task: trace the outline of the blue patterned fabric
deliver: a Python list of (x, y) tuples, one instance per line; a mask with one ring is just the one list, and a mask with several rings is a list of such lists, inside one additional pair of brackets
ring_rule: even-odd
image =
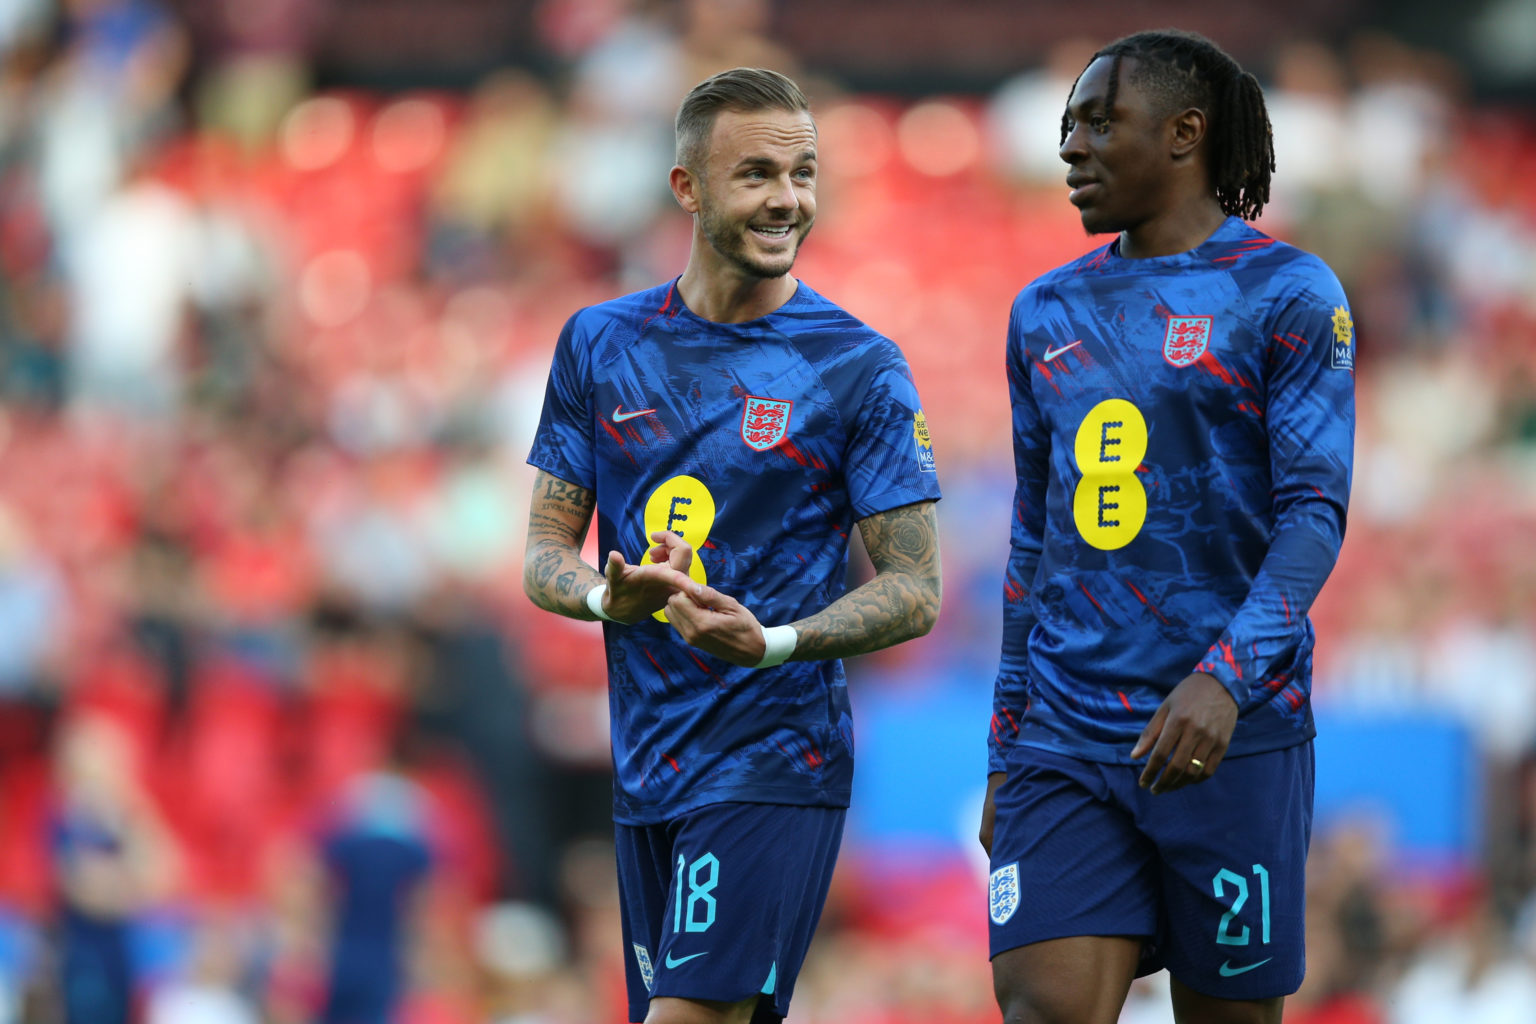
[[(596, 492), (599, 560), (616, 548), (632, 563), (644, 557), (652, 530), (673, 529), (695, 548), (697, 577), (744, 603), (765, 625), (784, 624), (820, 610), (844, 593), (850, 532), (859, 518), (939, 496), (931, 442), (908, 366), (898, 347), (801, 283), (792, 299), (765, 317), (737, 325), (701, 320), (681, 302), (675, 282), (581, 310), (569, 320), (556, 346), (541, 422), (528, 461), (551, 475)], [(615, 819), (623, 824), (652, 824), (721, 800), (846, 807), (851, 783), (853, 740), (842, 663), (793, 661), (765, 671), (733, 666), (686, 644), (663, 620), (630, 625), (605, 624), (615, 776)]]
[(1282, 748), (1311, 738), (1310, 676), (1314, 634), (1307, 612), (1336, 560), (1344, 530), (1352, 465), (1354, 336), (1347, 300), (1325, 263), (1230, 217), (1207, 241), (1192, 251), (1167, 257), (1124, 259), (1115, 242), (1038, 278), (1021, 292), (1012, 308), (1007, 353), (1018, 483), (1005, 585), (1004, 638), (989, 738), (989, 771), (1001, 771), (1008, 746), (1024, 742), (1091, 760), (1126, 762), (1136, 739), (1166, 695), (1192, 671), (1210, 672), (1232, 693), (1240, 712), (1228, 756)]

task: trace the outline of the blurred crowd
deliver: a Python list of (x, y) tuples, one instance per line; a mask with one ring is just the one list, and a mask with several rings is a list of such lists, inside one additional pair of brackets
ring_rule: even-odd
[[(535, 27), (557, 71), (504, 67), (468, 91), (383, 93), (314, 86), (312, 49), (323, 5), (305, 0), (5, 0), (0, 18), (0, 1021), (225, 1024), (397, 1019), (408, 1024), (565, 1024), (620, 1019), (622, 964), (608, 826), (606, 699), (597, 630), (533, 610), (520, 587), (527, 450), (556, 333), (573, 310), (679, 272), (690, 232), (666, 191), (675, 103), (702, 76), (743, 63), (796, 73), (816, 104), (822, 136), (822, 216), (798, 272), (903, 345), (923, 393), (944, 477), (946, 608), (934, 635), (852, 667), (856, 690), (917, 668), (937, 686), (991, 687), (1012, 475), (1000, 365), (1008, 305), (1023, 282), (1086, 249), (1055, 155), (1061, 105), (1097, 41), (1067, 40), (986, 97), (852, 95), (772, 41), (763, 0), (541, 3)], [(1359, 340), (1357, 470), (1345, 555), (1316, 610), (1318, 706), (1427, 711), (1462, 724), (1478, 753), (1487, 821), (1475, 858), (1434, 875), (1397, 871), (1390, 842), (1363, 825), (1318, 834), (1311, 863), (1311, 974), (1286, 1017), (1312, 1024), (1529, 1021), (1536, 987), (1536, 116), (1479, 103), (1446, 60), (1365, 31), (1338, 47), (1300, 41), (1246, 60), (1266, 84), (1277, 143), (1276, 196), (1260, 227), (1325, 256), (1350, 294)], [(966, 1024), (994, 1020), (979, 877), (966, 859), (885, 876), (852, 844), (795, 1002), (801, 1024)], [(1126, 1021), (1170, 1020), (1157, 979), (1138, 984)]]

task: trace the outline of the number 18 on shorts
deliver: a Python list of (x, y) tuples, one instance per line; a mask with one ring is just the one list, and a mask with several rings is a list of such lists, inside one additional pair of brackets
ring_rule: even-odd
[(786, 1016), (794, 985), (824, 903), (841, 837), (845, 809), (722, 802), (696, 809), (662, 824), (615, 827), (630, 1013), (632, 1021), (643, 1021), (650, 998), (661, 996), (735, 1003), (756, 994), (780, 1016)]

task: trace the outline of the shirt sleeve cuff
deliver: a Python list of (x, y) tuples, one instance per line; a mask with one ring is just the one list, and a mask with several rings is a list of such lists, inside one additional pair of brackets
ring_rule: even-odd
[(1210, 675), (1218, 680), (1233, 698), (1239, 708), (1243, 707), (1250, 695), (1250, 684), (1245, 678), (1241, 668), (1237, 665), (1231, 653), (1232, 644), (1224, 640), (1219, 640), (1207, 653), (1206, 657), (1193, 670)]

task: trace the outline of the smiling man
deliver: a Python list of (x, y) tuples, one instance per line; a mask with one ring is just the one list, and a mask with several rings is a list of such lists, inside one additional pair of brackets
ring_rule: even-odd
[[(940, 569), (934, 504), (939, 495), (929, 433), (907, 364), (897, 346), (789, 275), (816, 213), (817, 131), (803, 94), (789, 78), (761, 69), (733, 69), (695, 86), (680, 106), (671, 189), (694, 226), (689, 262), (678, 280), (575, 313), (558, 340), (530, 463), (538, 469), (530, 511), (524, 587), (537, 606), (572, 618), (605, 620), (615, 781), (614, 808), (631, 1020), (657, 1024), (761, 1024), (782, 1020), (827, 892), (850, 794), (853, 736), (842, 659), (926, 634), (940, 609)], [(849, 532), (855, 524), (876, 571), (872, 579), (845, 593)], [(579, 556), (594, 511), (606, 563), (601, 573)]]
[(980, 837), (991, 858), (989, 909), (995, 990), (1007, 1024), (1114, 1024), (1134, 976), (1166, 966), (1180, 1024), (1272, 1024), (1303, 978), (1304, 868), (1312, 817), (1311, 605), (1335, 562), (1343, 534), (1353, 458), (1353, 329), (1344, 293), (1325, 264), (1248, 226), (1266, 204), (1273, 161), (1269, 125), (1259, 84), (1208, 39), (1175, 31), (1131, 35), (1098, 51), (1076, 82), (1063, 115), (1060, 151), (1072, 202), (1089, 234), (1115, 233), (1110, 244), (1035, 280), (1012, 307), (1007, 349), (1017, 487), (1005, 587), (1004, 638), (990, 730), (989, 784)]

